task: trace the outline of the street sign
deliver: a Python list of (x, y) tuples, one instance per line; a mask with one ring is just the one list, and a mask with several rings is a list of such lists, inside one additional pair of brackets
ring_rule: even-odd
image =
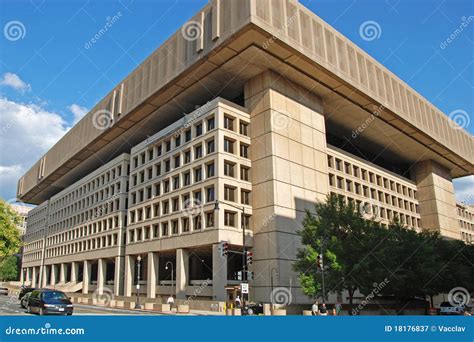
[(240, 285), (241, 289), (241, 293), (244, 294), (248, 294), (249, 292), (249, 284), (247, 283), (241, 283)]

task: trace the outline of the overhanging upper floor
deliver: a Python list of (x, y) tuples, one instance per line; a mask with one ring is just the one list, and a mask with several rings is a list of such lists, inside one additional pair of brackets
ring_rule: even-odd
[[(474, 174), (474, 138), (379, 63), (295, 0), (212, 0), (117, 86), (40, 159), (18, 182), (18, 197), (25, 202), (40, 203), (114, 157), (129, 150), (134, 145), (211, 99), (220, 96), (229, 99), (237, 98), (242, 94), (245, 83), (256, 75), (270, 68), (322, 97), (328, 130), (349, 134), (376, 113), (376, 117), (357, 143), (370, 148), (374, 143), (384, 147), (388, 155), (410, 162), (431, 158), (450, 170), (452, 178)], [(188, 34), (192, 25), (198, 30), (197, 35)]]

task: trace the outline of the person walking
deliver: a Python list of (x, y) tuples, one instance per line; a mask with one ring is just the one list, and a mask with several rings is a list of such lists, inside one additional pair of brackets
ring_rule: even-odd
[(312, 306), (312, 315), (318, 315), (319, 313), (319, 309), (318, 305), (319, 305), (318, 301), (315, 301)]
[(319, 313), (319, 315), (323, 316), (327, 316), (328, 314), (328, 313), (325, 303), (323, 303), (320, 308)]
[(235, 304), (237, 308), (240, 308), (241, 306), (241, 300), (239, 295), (237, 295), (235, 299)]
[(174, 304), (174, 299), (173, 295), (170, 295), (167, 300), (167, 304), (171, 305), (170, 306), (170, 308), (172, 308)]

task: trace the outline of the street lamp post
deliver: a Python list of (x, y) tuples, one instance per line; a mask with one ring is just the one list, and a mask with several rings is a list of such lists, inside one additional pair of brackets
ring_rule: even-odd
[[(246, 250), (246, 234), (245, 213), (245, 207), (240, 207), (227, 203), (225, 204), (229, 206), (242, 211), (243, 215), (242, 216), (241, 222), (242, 232), (242, 263), (243, 261), (242, 268), (242, 281), (244, 284), (247, 279)], [(220, 209), (218, 200), (215, 201), (215, 206), (214, 210), (219, 211)], [(245, 307), (245, 297), (243, 293), (242, 294), (242, 307)]]
[(135, 309), (141, 309), (140, 300), (140, 283), (141, 265), (141, 258), (140, 254), (137, 258), (137, 283), (136, 287), (137, 291), (136, 299), (137, 299), (135, 307)]
[(274, 283), (273, 279), (274, 273), (275, 270), (275, 275), (278, 279), (279, 275), (278, 268), (274, 267), (271, 270), (271, 293), (270, 297), (272, 310), (274, 308), (273, 297)]
[(321, 240), (320, 252), (321, 256), (321, 267), (322, 285), (322, 296), (323, 302), (324, 304), (326, 299), (325, 284), (325, 276), (324, 267), (325, 269), (323, 251), (323, 247), (325, 240), (323, 237)]
[(169, 261), (167, 261), (165, 265), (165, 269), (168, 270), (168, 265), (171, 265), (171, 296), (173, 296), (173, 291), (174, 275), (174, 266), (173, 262)]

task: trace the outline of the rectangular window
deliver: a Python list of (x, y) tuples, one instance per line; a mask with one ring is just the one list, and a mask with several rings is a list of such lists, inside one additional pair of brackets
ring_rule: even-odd
[(192, 151), (188, 150), (184, 152), (184, 164), (187, 164), (191, 162), (191, 152)]
[(167, 236), (168, 234), (168, 223), (166, 222), (164, 223), (162, 223), (162, 236)]
[(169, 159), (168, 159), (164, 161), (165, 166), (165, 170), (163, 171), (168, 172), (169, 172), (171, 168), (171, 164)]
[(168, 153), (171, 149), (171, 141), (169, 140), (165, 142), (166, 153), (167, 151)]
[(241, 166), (240, 171), (240, 176), (241, 180), (248, 181), (249, 181), (250, 176), (249, 175), (250, 170), (249, 168), (245, 166)]
[(224, 161), (224, 174), (225, 176), (234, 177), (234, 175), (235, 163), (232, 163), (228, 161)]
[(190, 229), (189, 218), (188, 219), (187, 217), (182, 219), (182, 231), (185, 232), (189, 232)]
[(234, 119), (229, 116), (224, 116), (224, 128), (231, 130), (233, 130), (233, 127)]
[(214, 117), (212, 117), (207, 120), (207, 131), (209, 131), (215, 128), (215, 121)]
[(231, 140), (227, 138), (224, 138), (224, 151), (230, 153), (234, 154), (234, 142)]
[(206, 212), (206, 228), (214, 227), (214, 212), (212, 211), (208, 212)]
[(174, 177), (173, 178), (173, 189), (175, 190), (180, 188), (180, 180), (179, 175)]
[(174, 155), (174, 167), (176, 168), (180, 167), (181, 163), (180, 164), (181, 160), (180, 155), (176, 155), (175, 157)]
[(247, 122), (241, 121), (240, 122), (240, 134), (246, 136), (248, 136), (248, 128), (249, 124)]
[(179, 229), (178, 220), (174, 220), (171, 222), (172, 226), (172, 234), (174, 234), (175, 235), (179, 233)]
[(194, 159), (197, 159), (202, 157), (203, 153), (202, 149), (202, 145), (197, 145), (199, 146), (195, 146), (194, 151)]
[(214, 186), (206, 188), (206, 202), (211, 202), (215, 200), (215, 193)]
[(201, 136), (203, 132), (203, 128), (202, 123), (200, 123), (195, 126), (196, 137), (200, 136), (200, 134)]
[(213, 153), (215, 150), (215, 146), (214, 139), (210, 140), (209, 139), (206, 143), (207, 147), (206, 150), (207, 148), (207, 154)]
[(200, 167), (194, 169), (194, 182), (198, 182), (202, 180), (202, 168)]
[(179, 211), (179, 198), (173, 198), (172, 201), (172, 206), (173, 212), (175, 212)]
[(207, 178), (212, 177), (214, 176), (215, 172), (214, 167), (214, 163), (210, 163), (206, 165), (207, 173)]
[(191, 129), (188, 129), (185, 133), (185, 142), (189, 142), (191, 140), (192, 136)]
[(193, 221), (194, 230), (198, 230), (202, 229), (202, 220), (200, 215), (196, 216), (195, 216), (193, 220), (194, 222)]
[(245, 158), (249, 158), (249, 145), (242, 143), (240, 143), (240, 156)]
[(250, 203), (250, 191), (241, 189), (241, 203), (249, 205)]
[(187, 172), (183, 174), (183, 178), (184, 186), (186, 186), (190, 185), (191, 181), (191, 177), (190, 172)]
[(224, 223), (226, 226), (235, 227), (235, 214), (234, 212), (226, 211), (224, 213)]
[(224, 186), (224, 198), (225, 200), (234, 202), (235, 200), (235, 188), (233, 187), (228, 186)]
[(179, 147), (181, 144), (181, 136), (179, 135), (178, 134), (175, 138), (175, 147)]

